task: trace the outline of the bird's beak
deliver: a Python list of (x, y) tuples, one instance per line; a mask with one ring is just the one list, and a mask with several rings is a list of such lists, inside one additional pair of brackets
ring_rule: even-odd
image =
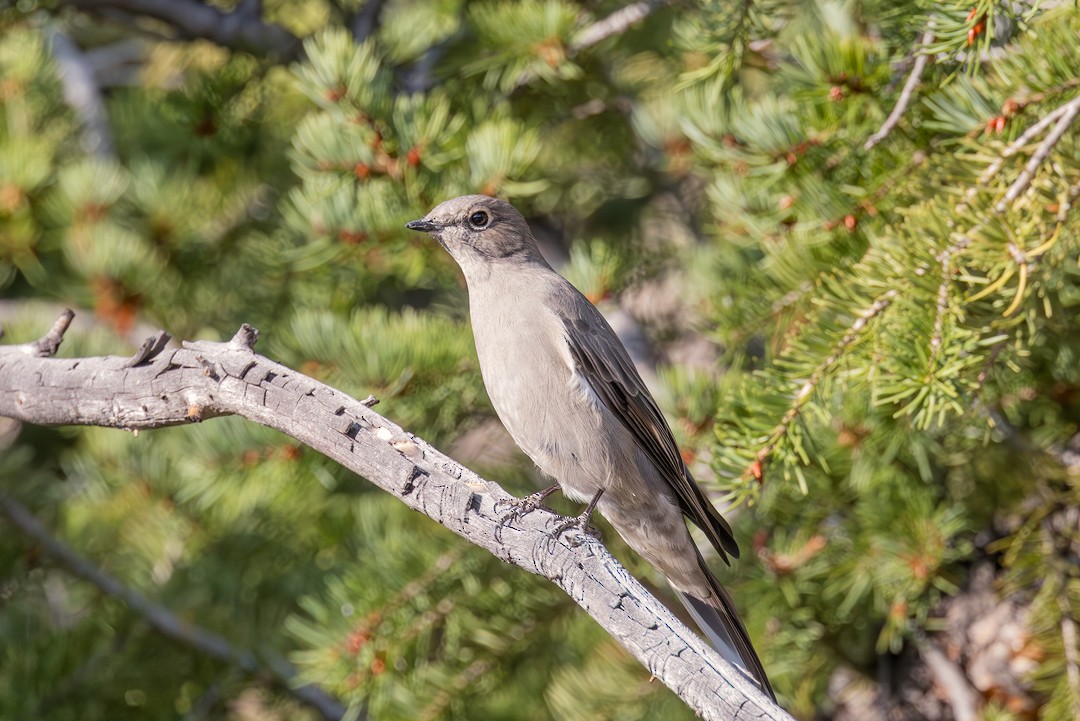
[(421, 219), (409, 222), (404, 226), (409, 229), (422, 232), (429, 233), (439, 229), (439, 226), (431, 221)]

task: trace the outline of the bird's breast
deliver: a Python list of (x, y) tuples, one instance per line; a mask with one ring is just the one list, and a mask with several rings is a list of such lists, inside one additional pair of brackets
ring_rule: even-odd
[(603, 432), (604, 416), (599, 399), (581, 376), (575, 372), (567, 343), (563, 321), (541, 303), (508, 303), (484, 305), (482, 313), (472, 312), (473, 330), (484, 384), (499, 418), (517, 444), (545, 473), (558, 481), (567, 495), (578, 500), (588, 500), (610, 475), (612, 467), (611, 449)]

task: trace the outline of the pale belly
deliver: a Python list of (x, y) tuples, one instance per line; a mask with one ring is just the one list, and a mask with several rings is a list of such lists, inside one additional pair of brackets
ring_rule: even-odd
[(553, 319), (528, 323), (529, 332), (522, 332), (521, 326), (474, 327), (481, 370), (486, 389), (499, 418), (517, 444), (545, 474), (557, 481), (570, 500), (588, 502), (599, 488), (608, 486), (616, 460), (604, 424), (603, 412), (595, 395), (585, 391), (571, 369), (560, 322)]

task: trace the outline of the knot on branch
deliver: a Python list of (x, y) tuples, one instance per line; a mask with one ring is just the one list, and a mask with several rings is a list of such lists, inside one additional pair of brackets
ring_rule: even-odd
[(259, 330), (244, 322), (229, 342), (230, 345), (242, 349), (252, 350), (259, 339)]
[(47, 334), (33, 342), (20, 347), (22, 351), (31, 356), (44, 358), (51, 357), (55, 355), (75, 314), (71, 309), (65, 309), (56, 320)]
[(163, 351), (172, 336), (163, 330), (159, 330), (156, 334), (147, 338), (135, 354), (123, 364), (122, 368), (134, 368), (153, 359)]

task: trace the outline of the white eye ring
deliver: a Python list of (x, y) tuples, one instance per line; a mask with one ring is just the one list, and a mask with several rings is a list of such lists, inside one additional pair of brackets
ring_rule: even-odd
[(486, 211), (480, 210), (470, 214), (468, 219), (469, 225), (473, 228), (478, 230), (487, 227), (490, 221), (490, 216)]

